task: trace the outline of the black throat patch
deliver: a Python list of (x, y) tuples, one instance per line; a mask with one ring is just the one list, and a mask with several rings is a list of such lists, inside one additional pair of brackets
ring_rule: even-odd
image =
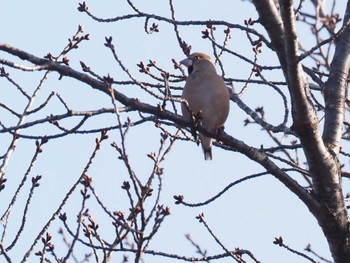
[(189, 66), (188, 69), (188, 74), (190, 75), (193, 71), (193, 66)]

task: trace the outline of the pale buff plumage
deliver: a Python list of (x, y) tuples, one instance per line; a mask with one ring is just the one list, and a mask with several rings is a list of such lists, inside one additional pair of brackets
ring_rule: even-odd
[[(202, 125), (208, 128), (220, 129), (223, 126), (227, 118), (229, 111), (229, 93), (222, 77), (217, 74), (215, 68), (208, 55), (201, 53), (193, 53), (187, 58), (179, 62), (187, 67), (188, 67), (189, 76), (188, 76), (182, 95), (182, 99), (188, 103), (188, 107), (184, 102), (181, 106), (183, 116), (190, 120), (192, 116), (200, 114)], [(199, 133), (199, 135), (204, 153), (205, 160), (212, 160), (212, 142), (211, 138)]]

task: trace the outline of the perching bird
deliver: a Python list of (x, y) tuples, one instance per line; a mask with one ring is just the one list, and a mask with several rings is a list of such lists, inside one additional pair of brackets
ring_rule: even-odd
[[(183, 102), (181, 106), (183, 116), (192, 121), (192, 116), (199, 116), (199, 121), (201, 121), (202, 125), (208, 128), (219, 129), (223, 126), (228, 116), (229, 110), (229, 93), (222, 77), (217, 74), (214, 64), (210, 61), (210, 56), (202, 53), (194, 53), (179, 63), (185, 65), (188, 69), (189, 76), (187, 78), (185, 86), (182, 95)], [(212, 142), (211, 138), (199, 133), (200, 138), (205, 160), (212, 160)]]

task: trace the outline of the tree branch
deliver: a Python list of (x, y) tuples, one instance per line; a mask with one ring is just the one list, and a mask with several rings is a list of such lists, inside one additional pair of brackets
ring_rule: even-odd
[(259, 15), (259, 19), (258, 22), (260, 22), (267, 32), (271, 40), (271, 44), (273, 49), (276, 53), (286, 79), (287, 79), (287, 67), (285, 50), (284, 45), (284, 38), (283, 40), (284, 32), (283, 23), (275, 4), (275, 1), (271, 0), (252, 0), (253, 3)]
[(348, 85), (347, 80), (349, 75), (350, 59), (350, 26), (349, 28), (350, 20), (350, 4), (348, 1), (344, 21), (343, 28), (346, 28), (336, 42), (336, 47), (330, 70), (330, 75), (326, 83), (324, 92), (326, 109), (325, 114), (325, 122), (323, 136), (324, 142), (329, 149), (337, 155), (339, 154), (340, 148), (340, 143), (344, 118), (344, 110), (347, 88)]

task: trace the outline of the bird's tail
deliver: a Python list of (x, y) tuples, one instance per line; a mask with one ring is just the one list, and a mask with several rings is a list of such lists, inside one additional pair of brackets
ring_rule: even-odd
[(204, 155), (205, 160), (212, 160), (212, 141), (210, 137), (207, 137), (201, 134), (199, 134), (200, 140), (201, 138), (201, 143)]
[(203, 148), (204, 156), (205, 160), (212, 160), (212, 149), (211, 148), (207, 150)]

